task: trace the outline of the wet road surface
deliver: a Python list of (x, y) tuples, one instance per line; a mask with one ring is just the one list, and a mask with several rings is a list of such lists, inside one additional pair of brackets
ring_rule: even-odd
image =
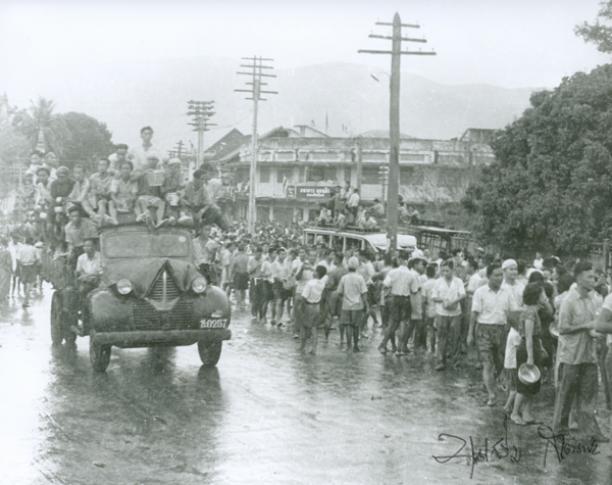
[[(76, 350), (67, 347), (51, 348), (49, 332), (49, 292), (25, 312), (15, 301), (0, 312), (0, 483), (5, 484), (352, 484), (491, 483), (612, 484), (612, 445), (604, 444), (589, 453), (567, 456), (560, 462), (551, 446), (544, 465), (546, 441), (538, 436), (537, 427), (508, 426), (507, 439), (501, 407), (488, 408), (479, 376), (472, 368), (435, 373), (431, 356), (421, 353), (403, 358), (380, 355), (376, 350), (378, 337), (363, 344), (361, 354), (346, 353), (338, 348), (338, 336), (333, 334), (329, 344), (320, 344), (317, 356), (301, 355), (289, 330), (253, 324), (244, 312), (233, 315), (233, 339), (225, 343), (218, 369), (201, 369), (196, 347), (121, 350), (114, 348), (107, 374), (94, 374), (90, 368), (87, 339), (78, 339)], [(468, 454), (471, 435), (480, 459), (473, 467), (461, 456), (441, 465), (431, 456), (444, 457), (458, 452), (461, 437), (469, 443), (460, 455)], [(538, 398), (535, 416), (550, 425), (554, 397), (548, 385)], [(601, 403), (599, 419), (605, 432), (610, 435), (610, 415)], [(438, 441), (440, 432), (456, 436)]]

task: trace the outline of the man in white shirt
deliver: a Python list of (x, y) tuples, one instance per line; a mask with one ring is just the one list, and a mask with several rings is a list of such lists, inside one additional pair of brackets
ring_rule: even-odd
[(459, 342), (461, 327), (461, 302), (466, 296), (464, 285), (462, 280), (454, 275), (454, 265), (452, 260), (445, 260), (440, 267), (440, 276), (432, 289), (432, 300), (436, 306), (435, 326), (436, 330), (436, 357), (437, 363), (435, 370), (440, 371), (446, 369), (447, 349), (451, 359), (456, 359), (459, 349)]
[(513, 259), (507, 259), (502, 264), (503, 275), (504, 275), (502, 286), (505, 289), (510, 293), (513, 300), (513, 305), (518, 308), (522, 307), (523, 293), (525, 286), (518, 278), (518, 263)]
[(321, 306), (323, 293), (327, 279), (327, 271), (324, 266), (318, 265), (315, 269), (313, 278), (307, 281), (302, 291), (303, 305), (303, 321), (300, 327), (301, 337), (301, 342), (300, 351), (304, 350), (307, 339), (311, 337), (311, 348), (310, 353), (314, 355), (316, 351), (318, 339), (318, 328), (321, 322)]
[[(391, 312), (389, 320), (389, 324), (385, 331), (382, 342), (377, 349), (383, 354), (387, 352), (387, 343), (391, 340), (393, 349), (395, 346), (395, 334), (401, 326), (400, 332), (406, 331), (405, 327), (411, 316), (410, 296), (418, 291), (418, 283), (416, 274), (407, 268), (407, 259), (408, 257), (406, 253), (400, 253), (399, 260), (399, 267), (390, 270), (383, 281), (383, 286), (390, 289), (391, 303)], [(403, 355), (405, 350), (400, 348), (397, 352), (397, 355)]]
[(472, 300), (472, 312), (467, 340), (468, 347), (475, 341), (478, 347), (480, 357), (483, 367), (483, 378), (488, 394), (488, 406), (494, 406), (496, 402), (496, 375), (503, 367), (506, 342), (506, 324), (512, 312), (518, 310), (509, 289), (502, 287), (503, 272), (499, 264), (490, 264), (487, 268), (488, 284), (475, 290)]
[(150, 126), (145, 126), (140, 131), (140, 135), (142, 140), (142, 144), (134, 146), (128, 151), (128, 159), (133, 163), (135, 172), (136, 171), (144, 170), (147, 165), (147, 158), (151, 155), (156, 155), (161, 161), (161, 155), (152, 143), (152, 139), (154, 131)]
[[(96, 250), (96, 243), (94, 239), (85, 239), (83, 247), (84, 252), (77, 259), (75, 272), (77, 277), (80, 301), (80, 309), (83, 310), (86, 304), (86, 298), (89, 293), (98, 286), (101, 274), (100, 254)], [(88, 334), (88, 328), (84, 328), (83, 334)], [(82, 322), (86, 323), (85, 318)]]

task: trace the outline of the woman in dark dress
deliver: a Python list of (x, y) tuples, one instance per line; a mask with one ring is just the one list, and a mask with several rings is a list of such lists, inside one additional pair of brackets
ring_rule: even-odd
[[(517, 373), (521, 365), (525, 363), (536, 366), (541, 370), (543, 362), (547, 359), (541, 342), (542, 328), (538, 308), (547, 299), (542, 283), (529, 283), (525, 288), (523, 295), (524, 309), (521, 316), (518, 330), (521, 337), (521, 342), (517, 350)], [(517, 393), (511, 418), (515, 424), (530, 424), (535, 422), (531, 411), (533, 398), (539, 391), (541, 379), (534, 383), (528, 384), (522, 383), (517, 375)]]

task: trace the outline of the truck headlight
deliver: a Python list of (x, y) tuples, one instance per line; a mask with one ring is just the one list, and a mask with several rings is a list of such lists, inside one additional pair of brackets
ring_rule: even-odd
[(207, 280), (203, 277), (200, 276), (195, 278), (192, 283), (192, 289), (195, 293), (200, 294), (204, 292), (206, 290), (207, 286)]
[(117, 290), (120, 295), (127, 295), (132, 292), (132, 286), (131, 282), (127, 279), (120, 279), (116, 284)]

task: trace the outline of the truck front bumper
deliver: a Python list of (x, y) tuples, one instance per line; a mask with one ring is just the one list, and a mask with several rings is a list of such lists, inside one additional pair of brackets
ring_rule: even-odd
[(231, 339), (231, 330), (227, 328), (221, 328), (219, 329), (177, 330), (150, 330), (128, 331), (98, 332), (93, 332), (92, 339), (93, 343), (101, 345), (113, 345), (127, 348), (160, 345), (168, 345), (172, 346), (189, 345), (200, 341), (211, 342), (226, 340)]

